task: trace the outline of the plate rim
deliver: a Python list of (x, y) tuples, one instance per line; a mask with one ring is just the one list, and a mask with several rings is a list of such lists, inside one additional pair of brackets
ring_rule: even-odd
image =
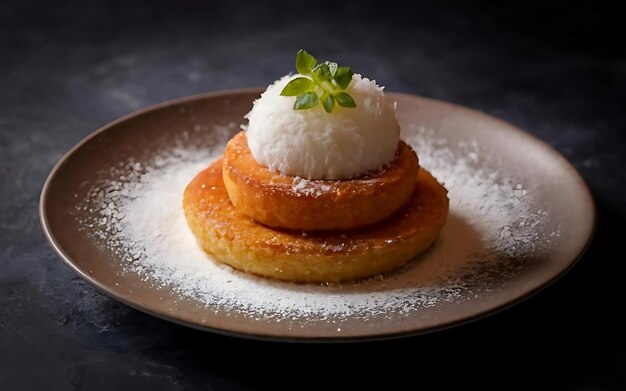
[(577, 169), (557, 150), (545, 141), (507, 121), (491, 115), (480, 110), (441, 100), (403, 92), (387, 91), (390, 96), (401, 96), (411, 99), (418, 98), (457, 110), (481, 114), (538, 144), (554, 157), (558, 158), (576, 179), (588, 199), (591, 213), (591, 227), (586, 242), (574, 259), (564, 268), (550, 278), (524, 294), (493, 307), (464, 318), (418, 330), (393, 332), (356, 336), (332, 336), (322, 337), (288, 336), (266, 333), (253, 333), (237, 331), (192, 323), (142, 306), (127, 299), (91, 275), (76, 262), (63, 248), (52, 231), (47, 214), (49, 191), (52, 182), (70, 157), (92, 139), (118, 124), (147, 113), (171, 106), (204, 99), (215, 98), (226, 95), (260, 93), (265, 89), (261, 87), (249, 87), (247, 88), (229, 89), (190, 95), (160, 102), (128, 113), (98, 128), (80, 140), (59, 158), (46, 178), (40, 193), (38, 210), (40, 223), (45, 237), (58, 257), (85, 281), (102, 293), (132, 308), (160, 319), (197, 330), (233, 337), (265, 341), (299, 343), (317, 343), (358, 342), (387, 340), (426, 334), (445, 330), (486, 318), (512, 307), (532, 297), (551, 286), (573, 268), (584, 255), (590, 246), (596, 233), (598, 216), (596, 202), (589, 186)]

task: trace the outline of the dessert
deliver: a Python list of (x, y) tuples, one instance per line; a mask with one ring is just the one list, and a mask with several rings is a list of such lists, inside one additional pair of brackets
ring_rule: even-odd
[(187, 220), (202, 248), (217, 259), (237, 269), (263, 276), (289, 281), (306, 282), (338, 282), (370, 276), (393, 269), (402, 265), (432, 244), (445, 222), (448, 206), (446, 190), (425, 170), (421, 169), (417, 177), (415, 189), (409, 202), (403, 209), (378, 224), (348, 231), (318, 231), (308, 232), (270, 228), (257, 222), (238, 211), (230, 201), (222, 179), (222, 158), (212, 164), (192, 180), (186, 190), (184, 198)]
[(268, 87), (248, 115), (248, 127), (229, 141), (223, 157), (214, 162), (191, 181), (184, 192), (183, 205), (188, 224), (203, 249), (217, 260), (244, 271), (267, 277), (296, 282), (339, 282), (369, 276), (400, 267), (432, 244), (445, 223), (448, 210), (447, 191), (425, 170), (419, 167), (417, 156), (410, 146), (399, 140), (400, 127), (395, 117), (395, 107), (385, 101), (383, 90), (376, 83), (353, 73), (350, 68), (327, 62), (319, 63), (302, 49), (296, 59), (297, 75), (284, 77)]

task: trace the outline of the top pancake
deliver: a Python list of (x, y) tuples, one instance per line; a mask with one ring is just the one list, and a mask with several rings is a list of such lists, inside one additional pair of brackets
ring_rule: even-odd
[(381, 171), (373, 172), (357, 178), (345, 180), (308, 180), (298, 177), (288, 176), (271, 170), (259, 164), (252, 155), (248, 147), (245, 132), (240, 132), (229, 141), (224, 154), (223, 178), (230, 200), (238, 210), (259, 222), (272, 227), (302, 230), (340, 230), (356, 228), (376, 223), (391, 215), (407, 203), (413, 191), (419, 167), (417, 156), (410, 146), (401, 141), (394, 161)]

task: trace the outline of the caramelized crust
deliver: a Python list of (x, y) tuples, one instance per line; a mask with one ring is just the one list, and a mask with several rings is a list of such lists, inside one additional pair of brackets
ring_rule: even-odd
[(304, 230), (321, 230), (348, 229), (368, 225), (382, 220), (406, 204), (413, 191), (419, 166), (416, 154), (406, 143), (400, 142), (396, 159), (385, 169), (352, 180), (309, 180), (281, 174), (259, 164), (253, 157), (248, 146), (245, 132), (240, 132), (229, 141), (224, 155), (223, 180), (231, 201), (241, 212), (266, 225), (273, 227)]
[(402, 265), (432, 244), (445, 223), (448, 210), (447, 191), (426, 170), (420, 169), (414, 191), (405, 207), (385, 220), (366, 228), (337, 232), (327, 231), (305, 232), (270, 228), (241, 213), (230, 201), (222, 177), (222, 159), (219, 159), (195, 177), (186, 188), (183, 199), (184, 212), (191, 230), (204, 250), (216, 259), (237, 269), (266, 277), (295, 282), (339, 282), (373, 275), (390, 270)]

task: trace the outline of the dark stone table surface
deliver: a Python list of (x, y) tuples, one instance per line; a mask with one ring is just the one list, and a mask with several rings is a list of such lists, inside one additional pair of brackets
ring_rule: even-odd
[[(167, 1), (7, 1), (0, 3), (0, 390), (85, 390), (308, 389), (380, 387), (386, 389), (419, 388), (424, 385), (516, 389), (626, 390), (626, 354), (624, 226), (626, 222), (626, 61), (625, 28), (616, 3), (557, 4), (535, 1), (515, 5), (457, 1), (405, 3), (389, 1), (337, 2), (217, 2), (193, 0)], [(38, 200), (44, 180), (61, 155), (92, 131), (122, 115), (164, 100), (210, 91), (265, 85), (292, 69), (294, 54), (301, 46), (323, 58), (334, 58), (376, 78), (388, 88), (458, 103), (510, 121), (554, 146), (580, 171), (594, 193), (599, 215), (596, 237), (581, 262), (556, 284), (517, 306), (477, 322), (433, 334), (388, 341), (368, 343), (312, 345), (260, 342), (204, 333), (154, 318), (102, 295), (67, 268), (46, 243), (38, 218)]]

